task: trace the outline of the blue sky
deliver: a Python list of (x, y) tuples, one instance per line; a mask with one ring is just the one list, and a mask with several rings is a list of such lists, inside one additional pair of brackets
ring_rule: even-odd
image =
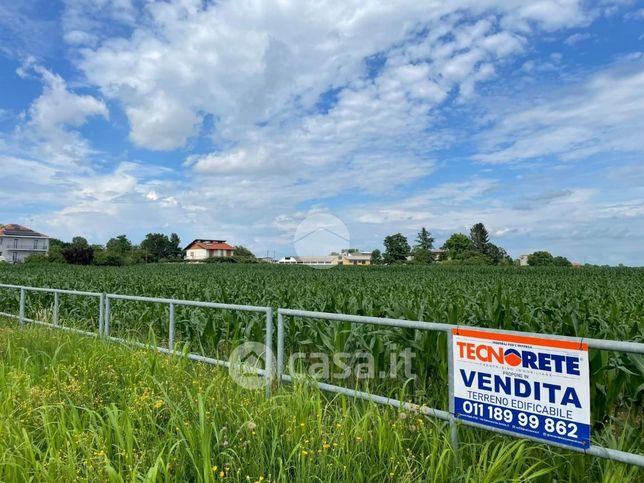
[(294, 234), (304, 219), (332, 213), (346, 224), (353, 246), (369, 250), (380, 247), (384, 236), (401, 231), (411, 239), (425, 225), (439, 242), (479, 221), (487, 225), (493, 241), (515, 257), (541, 248), (583, 263), (644, 265), (644, 3), (631, 1), (520, 0), (452, 1), (227, 1), (184, 0), (168, 2), (126, 0), (0, 1), (0, 223), (18, 222), (61, 239), (82, 235), (99, 244), (123, 232), (137, 242), (148, 232), (177, 232), (183, 240), (213, 237), (248, 246), (258, 254), (292, 255)]

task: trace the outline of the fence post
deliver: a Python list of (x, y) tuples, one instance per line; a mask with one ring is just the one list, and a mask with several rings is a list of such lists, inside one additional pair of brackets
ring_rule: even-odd
[(266, 352), (265, 363), (266, 395), (267, 399), (271, 397), (272, 368), (273, 367), (272, 354), (273, 321), (273, 313), (272, 308), (267, 308), (266, 313), (266, 333), (265, 348)]
[(26, 293), (25, 288), (20, 288), (20, 298), (19, 317), (19, 321), (22, 326), (26, 323), (25, 318)]
[(59, 325), (59, 311), (60, 299), (59, 301), (60, 296), (59, 292), (54, 292), (54, 298), (53, 319), (53, 324), (57, 326)]
[(104, 323), (105, 301), (105, 293), (101, 293), (100, 295), (99, 302), (99, 318), (98, 333), (99, 337), (102, 335)]
[(284, 317), (282, 313), (278, 309), (277, 328), (277, 359), (276, 368), (278, 384), (282, 382), (282, 377), (284, 370), (284, 337), (285, 339), (284, 330)]
[(453, 361), (453, 339), (452, 330), (447, 330), (447, 348), (448, 370), (448, 387), (449, 407), (450, 421), (449, 419), (450, 431), (450, 438), (452, 447), (455, 454), (455, 459), (458, 466), (459, 462), (459, 448), (458, 429), (455, 412), (454, 395), (454, 384)]
[(110, 325), (111, 311), (110, 300), (109, 296), (106, 296), (105, 300), (104, 323), (103, 330), (103, 334), (101, 334), (105, 337), (109, 337), (110, 331)]
[(175, 304), (170, 302), (169, 307), (169, 335), (168, 348), (172, 351), (174, 351), (175, 326)]

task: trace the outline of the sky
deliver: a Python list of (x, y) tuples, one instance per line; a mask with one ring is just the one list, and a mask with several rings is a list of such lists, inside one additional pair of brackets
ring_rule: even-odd
[(257, 255), (291, 255), (298, 226), (312, 217), (332, 215), (346, 224), (351, 246), (366, 250), (382, 247), (383, 237), (400, 231), (412, 241), (421, 227), (428, 227), (439, 246), (452, 232), (468, 232), (473, 223), (484, 222), (493, 241), (515, 256), (543, 249), (581, 263), (644, 265), (644, 1), (519, 0), (335, 0), (174, 0), (0, 0), (0, 223), (19, 223), (65, 241), (80, 234), (93, 243), (105, 243), (110, 237), (125, 233), (137, 243), (149, 232), (178, 233), (185, 243), (195, 238), (223, 239), (250, 247)]

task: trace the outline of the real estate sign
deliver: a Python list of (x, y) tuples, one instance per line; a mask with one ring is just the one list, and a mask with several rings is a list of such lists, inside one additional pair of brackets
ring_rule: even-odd
[(453, 329), (453, 348), (454, 402), (455, 414), (457, 418), (531, 437), (535, 437), (547, 441), (587, 449), (590, 444), (590, 411), (588, 349), (587, 345), (579, 342), (527, 336), (516, 334), (502, 334), (473, 329)]

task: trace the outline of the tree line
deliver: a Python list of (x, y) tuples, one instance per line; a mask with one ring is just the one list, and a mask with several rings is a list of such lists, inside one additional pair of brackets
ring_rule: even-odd
[[(424, 227), (418, 232), (414, 246), (410, 246), (407, 237), (400, 233), (385, 237), (383, 243), (385, 250), (383, 254), (379, 249), (373, 250), (371, 257), (371, 263), (375, 265), (384, 264), (388, 265), (405, 264), (419, 264), (424, 265), (439, 262), (446, 264), (479, 265), (511, 265), (515, 263), (505, 249), (491, 242), (488, 231), (483, 223), (476, 223), (470, 230), (469, 236), (461, 233), (453, 233), (438, 250), (433, 249), (435, 240), (429, 231)], [(569, 266), (572, 264), (564, 257), (554, 257), (547, 252), (536, 252), (528, 257), (528, 265), (550, 265)]]
[(165, 261), (181, 261), (183, 252), (180, 245), (181, 241), (177, 233), (172, 233), (169, 237), (161, 233), (148, 233), (142, 242), (138, 245), (131, 242), (126, 235), (121, 235), (111, 238), (105, 245), (91, 244), (82, 236), (74, 236), (71, 242), (67, 242), (53, 238), (49, 240), (49, 251), (47, 255), (33, 255), (25, 259), (27, 263), (49, 262), (82, 265), (116, 266)]
[[(137, 245), (131, 242), (126, 235), (121, 235), (111, 238), (105, 245), (91, 244), (83, 237), (79, 236), (74, 237), (71, 242), (67, 242), (53, 238), (49, 240), (49, 251), (47, 255), (32, 255), (26, 258), (26, 263), (63, 263), (81, 265), (117, 266), (164, 262), (178, 262), (183, 260), (184, 253), (179, 236), (174, 232), (170, 236), (160, 233), (148, 233), (142, 242)], [(215, 257), (205, 260), (210, 263), (256, 263), (257, 259), (251, 251), (242, 246), (235, 246), (234, 257)]]

